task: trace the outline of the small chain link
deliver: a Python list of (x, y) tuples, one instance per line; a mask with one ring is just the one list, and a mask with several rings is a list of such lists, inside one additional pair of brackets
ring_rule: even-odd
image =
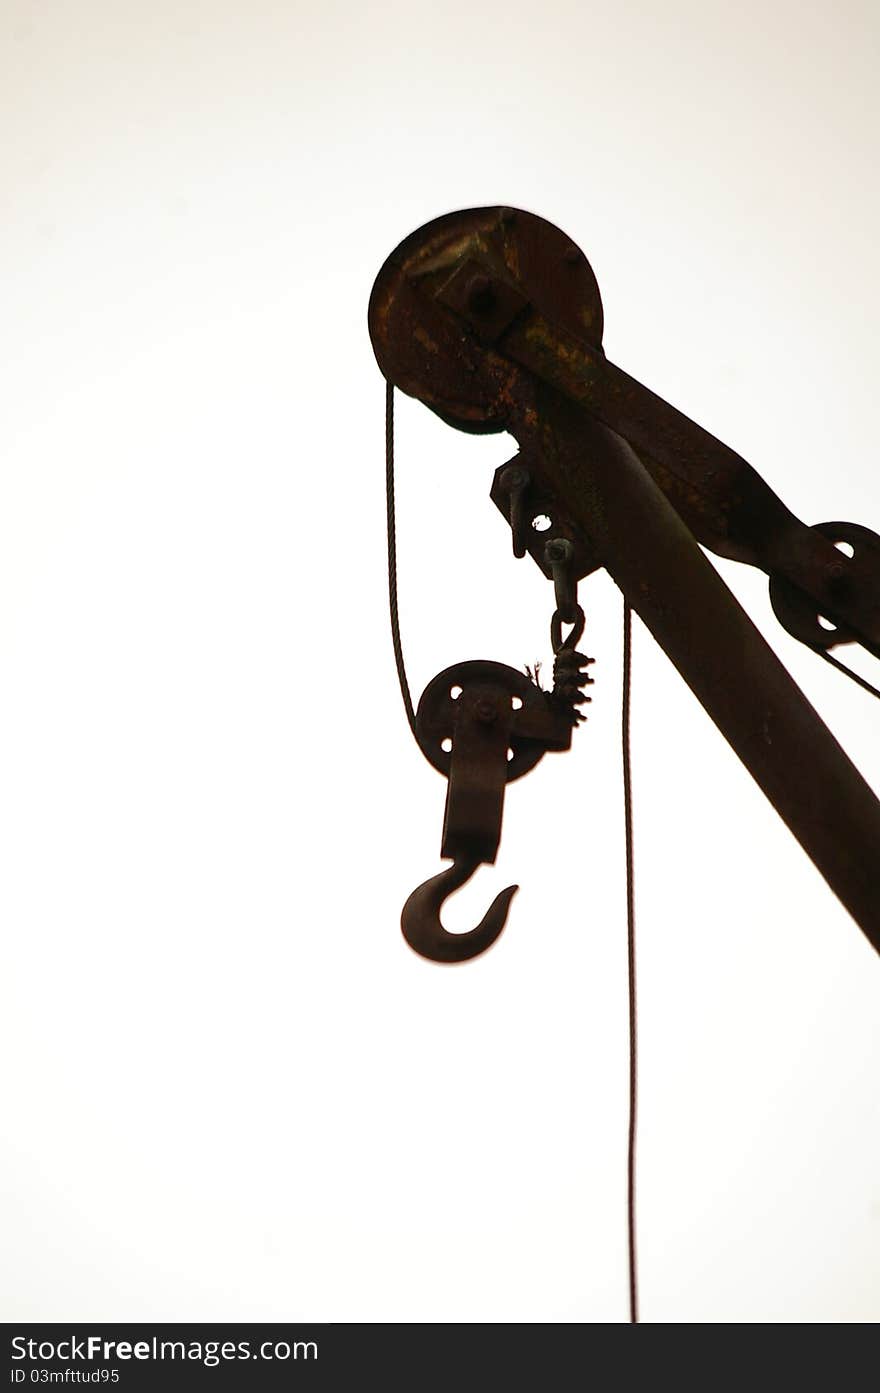
[[(553, 539), (545, 548), (545, 559), (552, 569), (557, 606), (551, 619), (551, 643), (554, 655), (553, 684), (551, 699), (565, 710), (574, 727), (587, 719), (579, 708), (592, 700), (584, 691), (585, 687), (594, 683), (586, 670), (595, 660), (579, 652), (576, 647), (583, 635), (585, 627), (584, 609), (577, 603), (577, 581), (574, 574), (574, 547), (564, 539)], [(563, 625), (571, 625), (570, 632), (563, 638)]]

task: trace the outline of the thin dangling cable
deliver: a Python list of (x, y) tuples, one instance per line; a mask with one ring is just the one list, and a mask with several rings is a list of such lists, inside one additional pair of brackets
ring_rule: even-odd
[[(628, 1192), (628, 1254), (630, 1323), (638, 1323), (638, 1291), (635, 1208), (635, 1170), (637, 1107), (637, 1027), (631, 766), (630, 731), (632, 642), (631, 606), (625, 600), (623, 620), (623, 661), (622, 740), (626, 855), (630, 1066), (629, 1075)], [(395, 496), (394, 489), (394, 446), (393, 383), (386, 383), (386, 484), (389, 602), (393, 647), (399, 683), (407, 718), (414, 735), (416, 731), (415, 715), (403, 658), (400, 634), (397, 582)]]
[(394, 388), (391, 381), (386, 381), (386, 485), (388, 576), (390, 616), (393, 648), (399, 683), (408, 722), (415, 737), (416, 734), (416, 719), (403, 659), (399, 622), (397, 579), (396, 533), (394, 471)]
[(629, 1118), (627, 1174), (628, 1248), (630, 1323), (638, 1323), (638, 1277), (637, 1273), (635, 1179), (637, 1116), (637, 1014), (632, 803), (632, 781), (630, 739), (632, 660), (632, 610), (628, 601), (624, 600), (623, 619), (622, 742), (626, 867), (626, 892), (628, 960), (629, 1032)]
[(848, 677), (863, 689), (880, 699), (880, 691), (859, 674), (845, 665), (827, 651), (819, 646), (815, 646), (814, 651), (828, 663)]

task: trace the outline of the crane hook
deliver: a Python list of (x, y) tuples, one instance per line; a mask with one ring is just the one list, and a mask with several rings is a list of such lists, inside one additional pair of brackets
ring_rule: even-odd
[(482, 860), (474, 858), (459, 858), (452, 865), (415, 889), (405, 903), (401, 917), (402, 932), (409, 946), (422, 956), (436, 962), (453, 963), (468, 960), (484, 952), (497, 940), (505, 926), (511, 901), (519, 887), (513, 884), (497, 895), (478, 926), (465, 934), (453, 934), (445, 929), (440, 920), (440, 910), (446, 899), (472, 877)]

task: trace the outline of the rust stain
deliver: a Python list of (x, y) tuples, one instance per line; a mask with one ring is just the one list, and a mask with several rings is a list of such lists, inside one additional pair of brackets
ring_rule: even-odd
[(433, 340), (423, 326), (417, 325), (413, 331), (413, 337), (424, 347), (430, 352), (436, 356), (439, 352), (439, 347), (435, 340)]

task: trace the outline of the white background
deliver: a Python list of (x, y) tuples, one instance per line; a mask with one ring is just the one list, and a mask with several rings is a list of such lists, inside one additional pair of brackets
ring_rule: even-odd
[[(583, 585), (596, 683), (591, 719), (568, 758), (551, 757), (509, 793), (501, 857), (449, 906), (448, 924), (466, 929), (503, 884), (522, 884), (500, 946), (462, 969), (435, 968), (407, 951), (397, 928), (402, 901), (439, 863), (444, 784), (412, 745), (396, 687), (385, 606), (382, 387), (365, 330), (367, 300), (378, 266), (407, 232), (451, 208), (511, 202), (563, 226), (593, 263), (604, 298), (608, 356), (744, 454), (806, 522), (841, 518), (880, 528), (876, 449), (878, 9), (870, 3), (454, 4), (6, 2), (2, 16), (2, 468), (0, 472), (0, 915), (3, 927), (3, 1319), (610, 1321), (625, 1320), (626, 963), (619, 741), (620, 596), (604, 575)], [(878, 1318), (880, 974), (875, 956), (652, 641), (636, 626), (634, 728), (642, 1084), (639, 1195), (642, 1311), (645, 1321), (866, 1321)], [(548, 663), (551, 592), (531, 562), (516, 563), (487, 488), (511, 441), (463, 436), (399, 397), (400, 585), (404, 642), (416, 697), (433, 673), (459, 658)], [(758, 573), (720, 562), (723, 573), (869, 780), (880, 781), (877, 705), (779, 630)]]

